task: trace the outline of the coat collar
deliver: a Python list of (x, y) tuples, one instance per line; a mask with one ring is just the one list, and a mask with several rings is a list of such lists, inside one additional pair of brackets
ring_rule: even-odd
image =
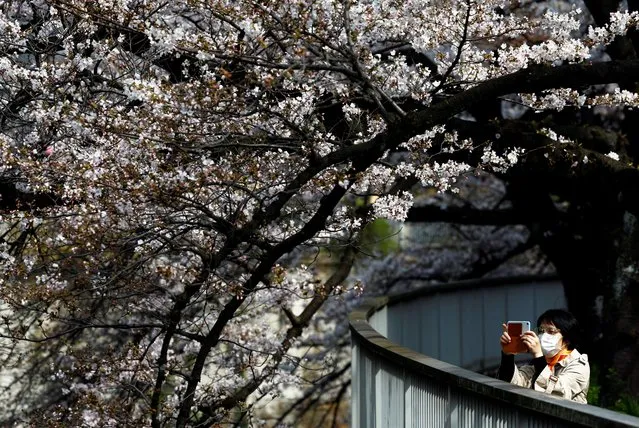
[(565, 358), (557, 363), (559, 365), (563, 367), (565, 367), (571, 362), (580, 359), (585, 359), (587, 362), (587, 355), (579, 353), (578, 349), (573, 349), (571, 353)]

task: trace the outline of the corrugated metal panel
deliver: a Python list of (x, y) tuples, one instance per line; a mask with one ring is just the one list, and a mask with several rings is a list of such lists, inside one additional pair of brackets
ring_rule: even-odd
[[(506, 320), (506, 291), (494, 288), (482, 290), (483, 300), (482, 311), (483, 315), (483, 319), (478, 320), (478, 326), (481, 322), (483, 338), (484, 345), (483, 350), (483, 354), (479, 356), (479, 359), (489, 357), (500, 358), (500, 350), (498, 341), (502, 330), (501, 324)], [(524, 315), (522, 313), (522, 320)]]
[(518, 413), (512, 408), (505, 407), (481, 397), (477, 395), (470, 395), (461, 391), (455, 391), (458, 398), (459, 413), (460, 415), (458, 427), (505, 427), (511, 428), (519, 427), (518, 422)]
[(535, 296), (535, 300), (538, 304), (542, 301), (545, 306), (537, 306), (535, 311), (539, 314), (546, 310), (544, 309), (565, 307), (565, 296), (563, 292), (563, 287), (559, 289), (551, 283), (543, 283), (541, 284), (536, 284), (534, 288)]
[(485, 351), (484, 346), (484, 325), (483, 321), (484, 316), (483, 311), (483, 298), (481, 290), (474, 290), (460, 295), (460, 313), (461, 321), (460, 330), (461, 346), (462, 350), (461, 355), (461, 366), (467, 367), (479, 360), (478, 355), (484, 355)]
[(439, 307), (438, 294), (429, 299), (421, 299), (421, 308), (419, 322), (414, 323), (420, 327), (417, 331), (412, 330), (413, 334), (419, 334), (421, 337), (421, 347), (416, 350), (424, 354), (440, 359), (439, 346), (439, 334), (440, 330), (439, 323)]
[(376, 403), (376, 412), (381, 416), (378, 417), (379, 427), (388, 428), (392, 428), (404, 426), (404, 377), (402, 368), (399, 369), (391, 364), (382, 364), (376, 378), (376, 384), (379, 392)]
[(376, 411), (377, 398), (380, 393), (380, 388), (378, 387), (377, 376), (380, 369), (381, 361), (380, 359), (366, 353), (366, 373), (368, 390), (367, 388), (367, 405), (371, 407), (367, 412), (366, 423), (364, 426), (374, 428), (379, 427), (380, 413)]
[[(504, 318), (506, 320), (528, 320), (534, 325), (537, 318), (540, 314), (535, 312), (536, 305), (536, 292), (537, 286), (512, 286), (505, 289), (506, 297), (506, 312)], [(547, 300), (541, 300), (537, 303), (543, 307), (542, 311), (546, 309), (559, 307), (555, 303), (557, 293), (553, 293), (552, 298)]]
[[(386, 337), (393, 338), (392, 340), (397, 343), (404, 343), (402, 339), (408, 339), (411, 328), (404, 328), (404, 326), (411, 326), (411, 320), (406, 316), (411, 314), (411, 310), (415, 306), (406, 302), (402, 302), (392, 307), (392, 309), (392, 316), (387, 316), (387, 333)], [(390, 315), (391, 311), (387, 313)]]
[(422, 377), (407, 376), (405, 380), (407, 386), (405, 403), (406, 421), (405, 427), (444, 427), (448, 418), (449, 400), (448, 386), (430, 381), (426, 378)]
[(382, 336), (388, 337), (388, 331), (387, 322), (388, 314), (387, 307), (383, 307), (378, 311), (373, 314), (369, 320), (369, 322), (373, 328), (379, 332)]
[(351, 371), (353, 375), (351, 385), (351, 426), (361, 426), (361, 410), (360, 404), (363, 400), (361, 398), (361, 381), (362, 379), (360, 367), (360, 348), (355, 340), (354, 342), (353, 340), (351, 348)]
[[(461, 320), (460, 299), (458, 294), (452, 293), (439, 295), (439, 325), (440, 355), (439, 359), (457, 365), (461, 365)], [(427, 330), (418, 334), (428, 334)], [(391, 314), (395, 312), (391, 311)]]
[(353, 361), (352, 370), (353, 375), (352, 382), (353, 386), (352, 393), (352, 409), (351, 413), (352, 419), (351, 423), (353, 427), (376, 427), (375, 421), (377, 416), (374, 410), (375, 397), (376, 391), (375, 378), (376, 366), (380, 366), (378, 361), (354, 342), (353, 346), (352, 363)]
[(402, 325), (407, 327), (401, 329), (401, 338), (398, 342), (411, 349), (416, 350), (420, 350), (422, 345), (422, 338), (426, 336), (426, 335), (414, 333), (414, 326), (417, 325), (418, 330), (420, 327), (419, 325), (422, 309), (414, 306), (416, 305), (407, 305), (402, 312)]

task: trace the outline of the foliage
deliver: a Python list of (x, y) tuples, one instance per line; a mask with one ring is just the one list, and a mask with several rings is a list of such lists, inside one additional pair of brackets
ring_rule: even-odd
[(401, 232), (396, 226), (385, 219), (380, 218), (373, 221), (366, 225), (362, 231), (362, 235), (360, 239), (361, 250), (366, 253), (371, 254), (375, 254), (378, 252), (383, 255), (387, 255), (396, 252), (399, 248), (398, 236)]
[(591, 380), (589, 386), (587, 397), (587, 402), (592, 405), (599, 405), (599, 399), (601, 386), (598, 381), (600, 373), (599, 366), (598, 364), (591, 364), (590, 367), (591, 368), (590, 377)]
[(629, 394), (622, 394), (618, 400), (613, 408), (614, 410), (625, 413), (635, 416), (639, 416), (639, 400), (635, 397)]
[[(613, 410), (635, 416), (639, 416), (639, 400), (635, 397), (626, 391), (620, 394), (619, 398), (617, 400), (610, 408)], [(599, 381), (600, 375), (600, 368), (599, 364), (591, 364), (591, 382), (589, 388), (587, 400), (590, 405), (600, 405), (600, 397), (601, 385)], [(611, 378), (616, 387), (623, 391), (625, 388), (625, 382), (620, 379), (613, 369), (609, 369), (607, 375), (610, 379)]]

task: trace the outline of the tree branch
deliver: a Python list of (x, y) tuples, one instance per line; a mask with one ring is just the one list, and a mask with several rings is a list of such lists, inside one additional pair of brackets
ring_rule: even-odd
[(235, 296), (226, 304), (220, 313), (214, 325), (209, 332), (198, 353), (189, 379), (183, 401), (180, 405), (176, 426), (181, 428), (186, 425), (194, 401), (196, 388), (200, 381), (205, 362), (212, 348), (217, 345), (223, 330), (246, 298), (270, 271), (275, 262), (282, 256), (310, 238), (325, 226), (326, 219), (330, 215), (345, 193), (347, 189), (337, 184), (329, 194), (323, 198), (318, 209), (314, 215), (300, 231), (275, 246), (264, 258), (254, 271), (251, 276), (245, 283), (243, 288), (244, 292), (243, 296)]
[(300, 315), (296, 318), (298, 322), (287, 330), (286, 336), (281, 345), (280, 350), (274, 357), (268, 369), (264, 370), (260, 376), (251, 380), (245, 385), (220, 403), (220, 407), (227, 409), (231, 409), (247, 399), (250, 394), (261, 384), (263, 380), (272, 374), (278, 366), (283, 357), (288, 351), (293, 343), (294, 339), (300, 336), (308, 325), (314, 315), (318, 311), (334, 290), (339, 285), (345, 281), (350, 271), (355, 259), (356, 250), (350, 246), (346, 250), (338, 264), (338, 268), (324, 284), (317, 290), (315, 295), (307, 305)]

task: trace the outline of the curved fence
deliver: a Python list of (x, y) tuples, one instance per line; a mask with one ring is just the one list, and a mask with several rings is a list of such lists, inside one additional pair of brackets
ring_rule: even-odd
[(516, 386), (479, 374), (474, 371), (497, 366), (500, 356), (499, 337), (504, 320), (530, 320), (534, 325), (537, 315), (546, 309), (565, 306), (562, 283), (552, 278), (523, 277), (504, 280), (481, 280), (431, 286), (406, 294), (369, 299), (350, 315), (352, 346), (352, 427), (576, 427), (580, 426), (639, 427), (639, 419), (593, 406), (579, 404)]

